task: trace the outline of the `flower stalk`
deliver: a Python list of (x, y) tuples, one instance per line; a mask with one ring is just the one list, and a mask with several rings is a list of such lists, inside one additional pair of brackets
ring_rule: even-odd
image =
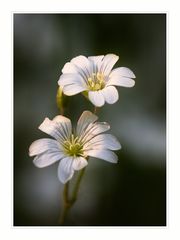
[(68, 182), (64, 185), (63, 196), (63, 208), (62, 213), (60, 217), (59, 222), (60, 225), (64, 225), (69, 209), (73, 206), (77, 199), (78, 193), (80, 188), (80, 184), (84, 174), (86, 168), (83, 168), (79, 173), (77, 179), (76, 184), (75, 182), (74, 190), (73, 190), (71, 199), (69, 199), (69, 182)]
[(65, 115), (65, 111), (67, 108), (69, 104), (70, 98), (68, 96), (64, 95), (61, 85), (60, 87), (59, 85), (56, 96), (56, 100), (57, 106), (60, 112), (60, 114), (64, 116)]
[(85, 171), (86, 168), (83, 168), (79, 173), (77, 180), (75, 185), (74, 190), (72, 195), (71, 204), (74, 204), (77, 199), (77, 197), (79, 190), (81, 181), (84, 175)]
[(61, 216), (60, 214), (59, 223), (61, 225), (63, 225), (68, 211), (70, 205), (69, 204), (68, 196), (69, 182), (68, 182), (64, 185), (63, 196), (63, 208)]
[(63, 114), (64, 116), (64, 112), (63, 99), (63, 92), (61, 87), (59, 87), (57, 91), (56, 100), (57, 106), (62, 116)]

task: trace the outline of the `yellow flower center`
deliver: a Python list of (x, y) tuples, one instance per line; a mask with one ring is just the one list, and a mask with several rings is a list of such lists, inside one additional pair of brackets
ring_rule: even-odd
[(102, 89), (106, 86), (105, 85), (104, 75), (98, 72), (99, 73), (93, 73), (91, 77), (88, 78), (88, 80), (89, 90), (93, 91), (97, 91)]
[(81, 156), (85, 155), (82, 153), (84, 153), (83, 149), (83, 145), (78, 141), (78, 137), (74, 138), (74, 135), (72, 134), (69, 140), (65, 141), (64, 144), (64, 149), (65, 153), (69, 155), (70, 156)]

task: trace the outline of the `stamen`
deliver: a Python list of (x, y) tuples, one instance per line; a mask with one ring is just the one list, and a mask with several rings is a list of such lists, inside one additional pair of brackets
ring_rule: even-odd
[(78, 137), (75, 138), (73, 134), (72, 134), (70, 138), (70, 140), (64, 141), (64, 149), (65, 153), (69, 155), (70, 156), (84, 156), (83, 146), (81, 142), (80, 142)]
[(105, 85), (104, 77), (103, 74), (98, 72), (99, 73), (93, 73), (91, 77), (88, 78), (89, 90), (96, 91), (103, 89)]

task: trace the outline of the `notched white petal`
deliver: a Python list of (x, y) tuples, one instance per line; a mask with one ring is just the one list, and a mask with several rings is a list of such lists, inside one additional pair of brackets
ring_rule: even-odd
[(55, 119), (54, 117), (52, 121), (57, 124), (58, 128), (58, 129), (63, 136), (65, 138), (69, 138), (72, 132), (72, 125), (70, 119), (67, 118), (61, 115), (56, 116)]
[(64, 66), (62, 70), (62, 72), (63, 74), (68, 73), (78, 73), (78, 69), (77, 68), (73, 63), (67, 62)]
[(102, 107), (103, 106), (105, 102), (104, 97), (101, 92), (102, 91), (89, 91), (88, 96), (89, 96), (89, 100), (96, 106), (98, 107)]
[(56, 139), (59, 140), (60, 137), (59, 134), (57, 127), (57, 125), (52, 121), (48, 118), (46, 117), (42, 123), (38, 128), (42, 131), (50, 135)]
[(128, 68), (124, 67), (120, 67), (115, 69), (111, 72), (110, 77), (114, 78), (112, 77), (121, 77), (119, 76), (130, 78), (136, 78), (135, 73), (134, 75), (133, 71)]
[(72, 128), (71, 123), (69, 119), (60, 115), (58, 116), (57, 116), (52, 120), (48, 119), (50, 118), (45, 118), (45, 119), (41, 125), (39, 127), (40, 130), (50, 135), (62, 143), (62, 141), (66, 140), (70, 135), (72, 130)]
[(86, 143), (97, 135), (109, 130), (110, 129), (110, 125), (108, 123), (104, 122), (97, 122), (93, 124), (91, 124), (89, 125), (84, 133), (81, 137), (81, 139), (84, 144)]
[(103, 59), (104, 55), (100, 55), (98, 56), (89, 56), (88, 59), (92, 61), (96, 64)]
[(73, 163), (73, 157), (66, 157), (62, 159), (59, 164), (58, 169), (58, 177), (61, 182), (65, 184), (67, 181), (71, 179), (74, 173), (73, 166), (72, 167)]
[(71, 85), (73, 84), (84, 87), (86, 86), (84, 79), (77, 73), (78, 74), (74, 73), (75, 74), (71, 73), (66, 73), (68, 74), (62, 74), (59, 79), (58, 82), (59, 86), (63, 86), (62, 87), (67, 85)]
[(135, 85), (135, 81), (132, 79), (125, 77), (112, 77), (114, 78), (110, 78), (106, 86), (114, 85), (116, 86), (129, 87), (133, 87)]
[(89, 141), (84, 145), (84, 149), (88, 150), (101, 149), (117, 150), (121, 149), (121, 146), (119, 142), (116, 137), (110, 134), (100, 134), (96, 136)]
[(39, 139), (35, 141), (30, 145), (29, 150), (29, 156), (34, 156), (42, 153), (50, 149), (52, 150), (56, 150), (57, 151), (62, 149), (60, 145), (57, 141), (52, 139), (45, 138), (43, 139)]
[(117, 163), (118, 161), (118, 156), (113, 152), (109, 150), (99, 149), (97, 150), (89, 150), (85, 152), (87, 155), (93, 157), (97, 158), (113, 163)]
[(83, 86), (75, 84), (69, 84), (71, 85), (66, 85), (63, 87), (63, 91), (65, 95), (70, 96), (72, 96), (79, 93), (84, 91), (88, 89), (87, 88), (86, 86)]
[(104, 56), (105, 55), (101, 55), (97, 56), (91, 56), (87, 58), (92, 62), (93, 66), (93, 72), (99, 72), (100, 70), (101, 62)]
[(119, 97), (119, 95), (117, 89), (113, 86), (110, 86), (106, 87), (101, 91), (105, 99), (105, 101), (109, 104), (113, 104), (118, 101)]
[(99, 134), (109, 130), (110, 129), (110, 125), (106, 122), (96, 122), (94, 125), (94, 129), (93, 127), (91, 133), (94, 135), (98, 135)]
[(96, 115), (89, 111), (84, 111), (81, 115), (77, 123), (77, 127), (76, 131), (77, 135), (79, 135), (80, 136), (86, 129), (89, 125), (90, 124), (95, 122), (98, 118)]
[(35, 166), (41, 168), (46, 167), (58, 161), (62, 158), (64, 157), (64, 153), (59, 151), (47, 151), (43, 153), (38, 155), (34, 158), (33, 162)]
[(80, 170), (85, 167), (86, 167), (88, 163), (86, 159), (82, 157), (75, 157), (73, 161), (73, 169), (76, 170)]
[(62, 115), (56, 115), (58, 116), (54, 117), (52, 121), (58, 123), (64, 123), (70, 125), (68, 124), (72, 124), (71, 123), (70, 119)]
[(101, 68), (100, 66), (100, 71), (106, 76), (108, 76), (110, 73), (113, 67), (118, 60), (119, 58), (117, 55), (113, 54), (107, 54), (102, 61)]
[(82, 55), (81, 55), (79, 56), (78, 56), (72, 59), (71, 62), (72, 63), (76, 66), (81, 70), (82, 70), (85, 75), (87, 78), (91, 76), (92, 75), (93, 67), (92, 63), (90, 62), (88, 58)]

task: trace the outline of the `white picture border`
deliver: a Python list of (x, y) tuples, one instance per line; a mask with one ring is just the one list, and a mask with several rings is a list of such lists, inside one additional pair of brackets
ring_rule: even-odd
[[(180, 186), (179, 172), (180, 166), (178, 133), (180, 133), (180, 109), (179, 105), (180, 101), (179, 96), (180, 96), (179, 87), (180, 81), (178, 72), (179, 68), (179, 48), (180, 43), (179, 30), (180, 17), (178, 3), (176, 4), (171, 1), (152, 1), (135, 0), (117, 1), (113, 0), (105, 2), (104, 0), (70, 0), (62, 1), (58, 0), (46, 1), (48, 0), (40, 1), (35, 0), (27, 1), (12, 1), (8, 0), (0, 3), (0, 27), (1, 31), (0, 46), (0, 119), (0, 215), (0, 238), (17, 240), (48, 239), (94, 239), (98, 238), (105, 239), (113, 238), (122, 239), (135, 239), (142, 240), (163, 239), (179, 239), (180, 235), (179, 224), (180, 226)], [(89, 12), (96, 13), (167, 13), (167, 82), (167, 165), (168, 169), (167, 173), (167, 227), (74, 227), (13, 227), (13, 223), (12, 219), (13, 213), (13, 208), (12, 204), (13, 200), (13, 109), (13, 23), (12, 17), (14, 13), (38, 13), (58, 13), (65, 12), (70, 13), (74, 12), (89, 13)]]

